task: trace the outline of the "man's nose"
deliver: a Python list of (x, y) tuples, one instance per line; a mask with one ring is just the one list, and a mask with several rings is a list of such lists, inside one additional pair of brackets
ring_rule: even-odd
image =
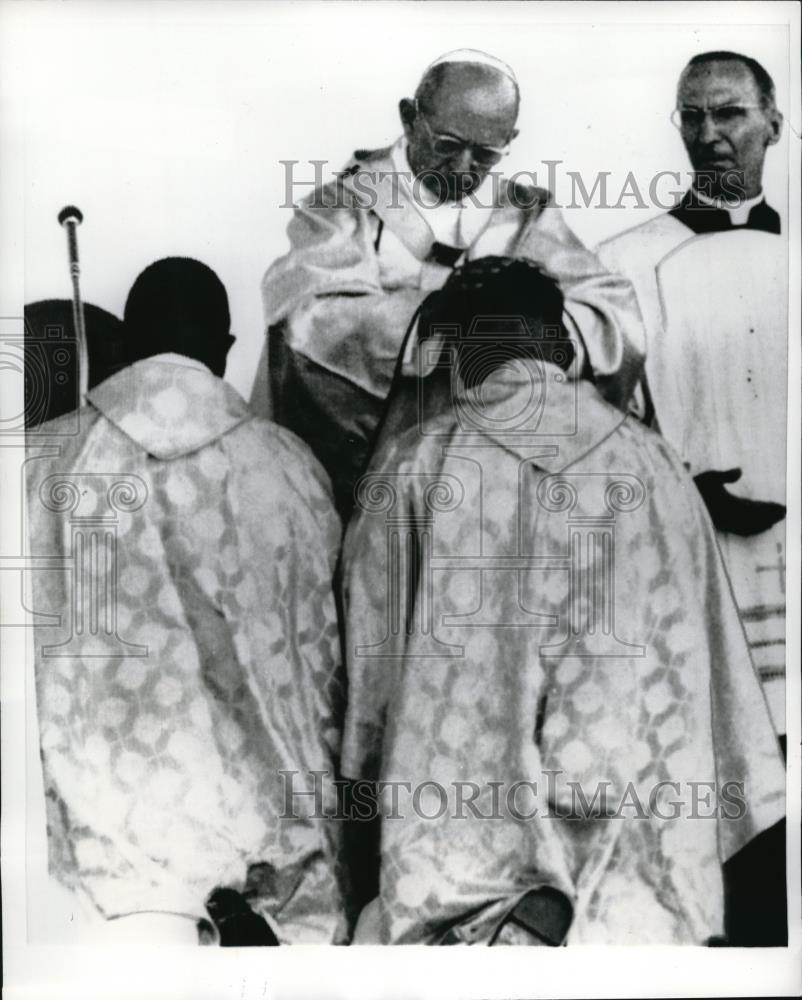
[(456, 155), (451, 158), (451, 168), (454, 173), (471, 173), (475, 165), (473, 155), (471, 148), (465, 145)]
[(699, 140), (704, 143), (711, 143), (720, 137), (720, 131), (719, 126), (715, 123), (712, 113), (708, 112), (704, 114), (699, 134)]

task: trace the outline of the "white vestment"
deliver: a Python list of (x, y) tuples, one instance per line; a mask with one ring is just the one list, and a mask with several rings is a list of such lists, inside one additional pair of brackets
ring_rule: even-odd
[[(727, 488), (737, 496), (785, 504), (785, 464), (787, 316), (787, 245), (774, 234), (745, 229), (697, 236), (668, 213), (612, 239), (598, 248), (599, 257), (609, 268), (629, 278), (635, 286), (646, 328), (646, 381), (659, 428), (695, 474), (710, 470), (743, 469), (742, 479)], [(785, 521), (749, 538), (726, 532), (717, 533), (749, 641), (778, 733), (785, 733)]]

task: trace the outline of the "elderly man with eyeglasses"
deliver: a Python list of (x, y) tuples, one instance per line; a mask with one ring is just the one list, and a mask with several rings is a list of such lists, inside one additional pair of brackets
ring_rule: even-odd
[[(306, 439), (331, 476), (341, 513), (346, 517), (353, 503), (353, 485), (365, 463), (397, 366), (416, 372), (413, 348), (405, 358), (401, 349), (426, 297), (442, 288), (458, 264), (465, 283), (476, 261), (475, 281), (486, 283), (487, 271), (480, 258), (534, 262), (560, 289), (565, 299), (564, 334), (576, 342), (569, 377), (581, 373), (593, 378), (608, 400), (624, 407), (639, 375), (642, 360), (640, 319), (631, 286), (606, 272), (567, 227), (548, 191), (504, 177), (498, 168), (516, 135), (520, 91), (512, 69), (496, 58), (474, 50), (460, 50), (440, 57), (426, 70), (413, 98), (399, 102), (403, 134), (390, 148), (355, 153), (353, 162), (335, 181), (320, 188), (296, 208), (288, 230), (292, 249), (269, 268), (262, 284), (271, 364), (261, 363), (253, 400), (256, 409), (269, 397), (273, 418)], [(527, 269), (505, 273), (503, 291), (488, 299), (495, 311), (528, 315)], [(513, 277), (518, 282), (515, 294), (508, 294)]]

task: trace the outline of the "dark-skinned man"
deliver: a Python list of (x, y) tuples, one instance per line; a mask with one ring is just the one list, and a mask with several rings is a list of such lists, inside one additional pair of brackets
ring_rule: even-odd
[[(558, 325), (564, 305), (559, 292), (530, 263), (530, 284), (539, 288), (537, 314), (479, 323), (452, 344), (451, 404), (382, 439), (358, 488), (359, 503), (346, 533), (342, 554), (348, 696), (341, 765), (345, 776), (379, 783), (382, 822), (378, 897), (364, 909), (355, 942), (509, 945), (614, 944), (701, 944), (733, 932), (725, 920), (721, 866), (779, 823), (784, 813), (785, 772), (709, 519), (689, 475), (665, 440), (604, 400), (587, 379), (571, 383), (543, 347), (544, 326)], [(452, 329), (460, 304), (475, 294), (471, 287), (457, 287), (460, 269), (429, 307), (429, 321)], [(743, 793), (743, 808), (702, 815), (690, 802), (699, 783), (725, 797), (736, 786)], [(609, 805), (625, 789), (657, 806), (642, 810)], [(760, 926), (767, 914), (757, 906), (750, 923)]]
[(34, 443), (56, 444), (28, 461), (28, 513), (33, 554), (49, 555), (58, 564), (32, 581), (36, 607), (49, 613), (34, 630), (37, 704), (47, 804), (49, 868), (56, 882), (73, 893), (72, 911), (91, 940), (197, 941), (196, 920), (221, 946), (342, 941), (345, 934), (344, 894), (338, 874), (338, 825), (285, 813), (285, 773), (332, 768), (338, 750), (340, 703), (339, 643), (332, 579), (340, 533), (326, 476), (305, 445), (284, 429), (256, 418), (223, 376), (231, 343), (228, 296), (216, 273), (195, 259), (165, 258), (144, 269), (130, 291), (122, 324), (128, 365), (90, 390), (77, 433), (73, 414), (38, 426)]
[[(288, 230), (292, 249), (269, 268), (262, 285), (270, 351), (270, 393), (274, 417), (308, 442), (332, 478), (338, 507), (346, 517), (353, 503), (353, 485), (363, 467), (398, 363), (411, 374), (424, 374), (413, 349), (400, 358), (404, 342), (425, 299), (445, 284), (456, 264), (463, 265), (463, 280), (471, 280), (471, 263), (490, 256), (528, 260), (540, 266), (558, 284), (565, 299), (564, 328), (577, 345), (571, 372), (590, 374), (608, 400), (625, 406), (640, 370), (642, 329), (633, 292), (626, 280), (609, 275), (569, 230), (547, 191), (503, 178), (498, 167), (516, 135), (519, 95), (513, 71), (498, 59), (475, 50), (460, 50), (441, 57), (427, 69), (413, 97), (399, 102), (403, 134), (390, 148), (357, 152), (351, 165), (337, 180), (317, 190), (296, 209)], [(263, 397), (268, 372), (263, 361), (254, 398)], [(527, 312), (520, 301), (505, 299), (505, 312)], [(478, 263), (477, 282), (488, 276)], [(518, 299), (526, 299), (526, 287), (520, 286)]]

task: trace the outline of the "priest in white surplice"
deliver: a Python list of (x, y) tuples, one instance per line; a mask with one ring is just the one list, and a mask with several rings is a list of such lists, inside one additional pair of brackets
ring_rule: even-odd
[(690, 467), (715, 524), (755, 659), (779, 734), (784, 734), (785, 640), (784, 555), (786, 290), (787, 250), (778, 213), (766, 203), (761, 184), (766, 150), (780, 139), (783, 118), (776, 105), (774, 84), (765, 69), (752, 58), (729, 52), (708, 52), (693, 57), (680, 77), (674, 117), (694, 171), (693, 185), (676, 208), (604, 243), (597, 251), (606, 266), (630, 279), (636, 288), (647, 331), (646, 379), (642, 387), (642, 415), (654, 421)]
[(658, 334), (661, 322), (653, 270), (667, 254), (695, 235), (744, 229), (780, 234), (780, 215), (767, 203), (761, 186), (766, 149), (780, 139), (783, 117), (776, 107), (775, 86), (765, 69), (751, 58), (728, 52), (709, 52), (694, 57), (683, 71), (678, 84), (677, 107), (671, 119), (676, 123), (694, 172), (692, 185), (677, 206), (667, 212), (602, 243), (597, 250), (600, 259), (613, 270), (630, 278), (635, 285), (649, 335), (648, 354), (656, 356), (651, 339)]

